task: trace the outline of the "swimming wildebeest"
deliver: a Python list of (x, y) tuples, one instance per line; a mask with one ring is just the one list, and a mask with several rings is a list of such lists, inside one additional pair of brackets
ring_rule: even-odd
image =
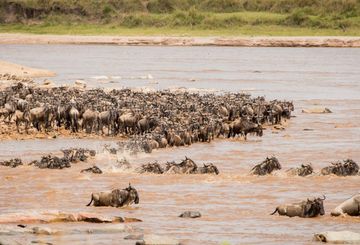
[(281, 215), (285, 215), (291, 217), (299, 216), (300, 217), (306, 218), (315, 217), (319, 215), (324, 215), (325, 213), (324, 209), (323, 202), (326, 198), (324, 195), (323, 198), (320, 198), (308, 199), (305, 201), (300, 202), (287, 205), (279, 205), (271, 215), (275, 214), (277, 212)]
[(155, 162), (154, 163), (150, 163), (144, 164), (137, 170), (137, 172), (142, 173), (148, 173), (163, 174), (164, 172), (164, 170), (159, 163)]
[(348, 199), (336, 207), (331, 213), (332, 216), (338, 216), (342, 215), (343, 216), (346, 214), (352, 216), (360, 216), (360, 193), (359, 193)]
[(313, 173), (313, 168), (311, 164), (301, 164), (301, 166), (297, 168), (292, 168), (286, 171), (292, 175), (302, 176), (303, 177), (309, 175)]
[(321, 170), (321, 174), (324, 175), (334, 174), (340, 176), (349, 176), (358, 174), (359, 170), (359, 167), (357, 163), (350, 159), (347, 159), (343, 161), (343, 163), (340, 162), (332, 163), (332, 165), (326, 167)]
[(197, 174), (214, 174), (218, 175), (219, 173), (219, 171), (217, 167), (211, 163), (209, 164), (203, 164), (203, 167), (197, 167), (197, 168), (195, 172)]
[(276, 170), (280, 170), (281, 168), (281, 166), (277, 158), (273, 156), (274, 157), (267, 157), (262, 163), (255, 165), (252, 169), (250, 173), (256, 175), (266, 175), (271, 173)]
[(195, 172), (197, 168), (197, 166), (194, 161), (186, 157), (185, 156), (185, 161), (184, 159), (181, 163), (177, 164), (174, 162), (169, 162), (166, 164), (165, 171), (166, 173), (185, 174), (190, 174)]
[(133, 203), (138, 204), (139, 202), (139, 196), (137, 190), (130, 185), (130, 182), (128, 187), (124, 189), (115, 189), (111, 191), (106, 192), (92, 193), (91, 197), (91, 201), (85, 206), (90, 206), (93, 201), (93, 206), (105, 206), (120, 207), (130, 205)]
[(92, 166), (92, 167), (85, 169), (81, 170), (80, 173), (88, 173), (101, 174), (103, 173), (101, 169), (100, 168), (96, 166)]

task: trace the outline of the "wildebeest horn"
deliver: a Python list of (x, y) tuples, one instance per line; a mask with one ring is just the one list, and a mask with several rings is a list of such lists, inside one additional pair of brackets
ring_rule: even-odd
[(320, 200), (326, 200), (326, 196), (324, 195), (323, 194), (323, 199)]

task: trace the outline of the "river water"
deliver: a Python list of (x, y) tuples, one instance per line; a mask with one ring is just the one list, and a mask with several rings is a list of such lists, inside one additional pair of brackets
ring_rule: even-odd
[[(47, 152), (58, 152), (62, 147), (83, 146), (98, 150), (96, 158), (86, 163), (79, 163), (69, 169), (59, 170), (41, 170), (28, 166), (11, 169), (0, 166), (0, 221), (12, 215), (40, 213), (55, 210), (70, 212), (94, 212), (112, 215), (141, 218), (143, 222), (130, 225), (152, 234), (168, 235), (179, 239), (187, 244), (217, 244), (221, 243), (240, 244), (310, 244), (314, 233), (329, 230), (360, 230), (360, 218), (336, 218), (330, 216), (330, 211), (338, 204), (360, 190), (360, 177), (315, 176), (306, 178), (287, 176), (284, 170), (311, 162), (316, 172), (333, 161), (350, 158), (360, 163), (360, 59), (360, 49), (312, 48), (235, 48), (213, 47), (144, 47), (53, 45), (0, 45), (0, 59), (57, 72), (58, 76), (51, 79), (60, 84), (72, 83), (77, 79), (85, 79), (90, 87), (120, 88), (125, 87), (151, 87), (155, 89), (182, 87), (215, 91), (247, 91), (254, 95), (265, 95), (268, 100), (273, 98), (293, 100), (295, 105), (294, 118), (287, 122), (284, 131), (267, 129), (262, 138), (250, 137), (246, 142), (240, 139), (219, 139), (210, 143), (201, 143), (186, 147), (158, 150), (150, 154), (131, 155), (119, 153), (116, 157), (102, 151), (103, 144), (116, 144), (109, 137), (101, 140), (87, 139), (74, 139), (30, 140), (18, 141), (8, 140), (0, 142), (0, 160), (18, 156), (27, 159), (35, 159)], [(162, 163), (174, 160), (179, 161), (187, 156), (198, 163), (211, 162), (218, 166), (221, 175), (142, 175), (116, 168), (116, 160), (126, 156), (134, 168), (143, 163), (156, 160)], [(85, 207), (89, 200), (91, 192), (103, 191), (118, 187), (124, 187), (130, 182), (139, 190), (140, 204), (127, 209)], [(326, 195), (326, 216), (311, 219), (293, 218), (268, 215), (280, 204), (301, 201), (306, 197)], [(123, 244), (125, 234), (105, 235), (97, 234), (88, 235), (80, 234), (41, 237), (42, 241), (52, 242), (56, 244)], [(284, 169), (271, 176), (261, 177), (248, 176), (249, 170), (267, 156), (277, 156)], [(301, 109), (312, 107), (328, 107), (334, 112), (330, 114), (304, 114)], [(203, 214), (200, 219), (191, 220), (177, 218), (184, 210), (198, 210)], [(98, 176), (79, 174), (80, 170), (95, 164), (106, 172)], [(34, 236), (19, 236), (20, 241), (27, 243), (38, 238)], [(52, 224), (56, 229), (65, 229), (69, 224)], [(92, 226), (90, 224), (79, 223), (71, 225), (75, 228)]]

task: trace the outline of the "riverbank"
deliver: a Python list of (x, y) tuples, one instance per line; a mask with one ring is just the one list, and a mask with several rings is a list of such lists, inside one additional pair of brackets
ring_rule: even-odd
[(230, 46), (253, 47), (360, 47), (360, 37), (328, 36), (322, 36), (312, 37), (308, 36), (300, 37), (281, 37), (283, 36), (271, 37), (267, 36), (261, 37), (204, 37), (156, 36), (102, 36), (68, 35), (46, 35), (24, 34), (16, 34), (2, 33), (0, 36), (0, 44), (104, 44), (117, 45), (160, 46)]
[(0, 74), (6, 74), (6, 73), (20, 77), (29, 77), (33, 78), (40, 77), (52, 77), (56, 75), (54, 72), (43, 69), (39, 69), (25, 66), (18, 64), (16, 64), (5, 61), (0, 60)]

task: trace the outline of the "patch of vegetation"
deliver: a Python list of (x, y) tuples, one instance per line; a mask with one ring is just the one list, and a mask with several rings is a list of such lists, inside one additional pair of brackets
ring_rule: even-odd
[[(1, 0), (0, 5), (0, 23), (10, 26), (15, 24), (30, 25), (33, 29), (35, 24), (43, 28), (47, 26), (65, 25), (74, 26), (78, 25), (87, 26), (101, 26), (108, 25), (118, 29), (131, 28), (145, 29), (149, 28), (203, 30), (241, 29), (248, 26), (261, 27), (256, 30), (269, 28), (270, 31), (275, 26), (282, 28), (308, 28), (310, 33), (324, 30), (328, 33), (330, 29), (334, 33), (343, 32), (343, 35), (355, 34), (360, 36), (360, 0), (235, 0)], [(262, 35), (265, 33), (256, 33)]]

